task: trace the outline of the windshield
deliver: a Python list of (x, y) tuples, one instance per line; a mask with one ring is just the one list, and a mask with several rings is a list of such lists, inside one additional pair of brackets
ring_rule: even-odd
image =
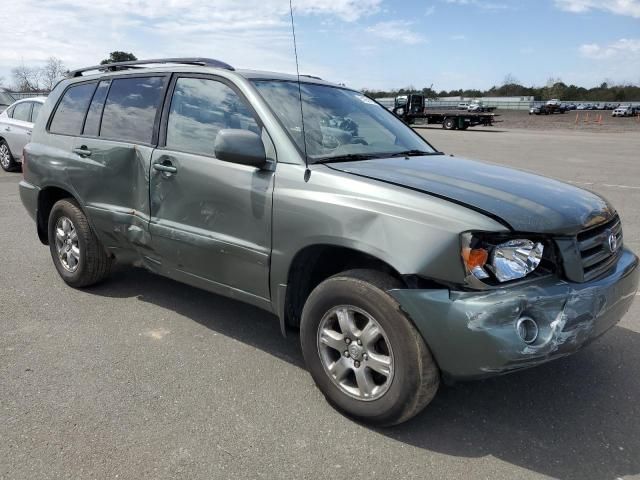
[(12, 95), (6, 92), (1, 92), (0, 90), (0, 105), (10, 105), (15, 102), (15, 100)]
[[(434, 149), (419, 136), (383, 107), (360, 93), (345, 89), (317, 84), (301, 83), (300, 88), (302, 96), (304, 119), (304, 134), (306, 138), (306, 153), (310, 163), (335, 160), (341, 157), (349, 159), (382, 157), (407, 152), (414, 154), (423, 154), (435, 153)], [(300, 105), (300, 94), (297, 81), (254, 80), (253, 83), (293, 138), (300, 150), (305, 152)]]

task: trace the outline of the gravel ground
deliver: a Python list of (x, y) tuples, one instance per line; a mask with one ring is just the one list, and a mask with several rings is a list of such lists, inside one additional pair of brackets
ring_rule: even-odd
[[(346, 419), (328, 406), (304, 369), (296, 335), (282, 339), (276, 318), (260, 310), (132, 268), (121, 268), (103, 285), (82, 291), (69, 288), (57, 277), (46, 248), (38, 243), (33, 223), (22, 208), (17, 193), (18, 174), (0, 174), (0, 396), (0, 479), (121, 478), (187, 479), (264, 478), (440, 478), (609, 480), (640, 477), (640, 301), (636, 301), (623, 321), (591, 346), (573, 356), (512, 375), (442, 388), (431, 405), (418, 418), (392, 429), (372, 429)], [(490, 130), (446, 131), (439, 129), (418, 130), (444, 151), (528, 169), (585, 186), (606, 195), (622, 212), (626, 244), (640, 251), (640, 167), (638, 163), (639, 135)]]

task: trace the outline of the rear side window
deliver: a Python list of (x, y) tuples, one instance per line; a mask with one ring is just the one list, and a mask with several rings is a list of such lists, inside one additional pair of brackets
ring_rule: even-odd
[(260, 129), (250, 109), (234, 90), (219, 81), (207, 79), (193, 78), (179, 78), (176, 83), (171, 104), (167, 127), (166, 146), (171, 149), (214, 156), (214, 145), (219, 129), (244, 129), (260, 134)]
[(86, 84), (81, 84), (70, 87), (65, 93), (55, 112), (49, 128), (51, 133), (74, 135), (80, 134), (87, 109), (96, 86), (95, 82)]
[(87, 115), (83, 131), (83, 135), (94, 136), (99, 136), (100, 121), (104, 105), (110, 82), (108, 81), (101, 81), (99, 84), (93, 96)]
[(24, 103), (17, 104), (14, 109), (13, 114), (13, 119), (23, 121), (30, 122), (30, 115), (32, 102), (22, 102)]
[(40, 103), (34, 102), (33, 104), (33, 108), (31, 116), (31, 123), (35, 123), (38, 117), (42, 104)]
[(136, 78), (129, 78), (113, 79), (104, 108), (100, 130), (100, 137), (112, 139), (144, 143), (152, 143), (155, 118), (159, 106), (161, 102), (164, 83), (164, 77), (140, 77)]

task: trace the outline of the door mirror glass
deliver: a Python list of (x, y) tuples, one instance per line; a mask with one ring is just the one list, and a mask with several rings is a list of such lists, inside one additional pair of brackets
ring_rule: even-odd
[(259, 135), (252, 131), (240, 129), (223, 129), (218, 131), (214, 146), (215, 155), (218, 159), (230, 162), (262, 168), (266, 165), (266, 154), (263, 142)]

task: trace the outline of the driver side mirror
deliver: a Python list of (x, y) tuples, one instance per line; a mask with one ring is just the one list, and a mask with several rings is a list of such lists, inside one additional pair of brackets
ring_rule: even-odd
[(266, 153), (261, 137), (257, 134), (251, 131), (240, 129), (223, 129), (218, 132), (214, 145), (214, 150), (216, 158), (224, 161), (251, 166), (258, 168), (262, 168), (267, 164)]

